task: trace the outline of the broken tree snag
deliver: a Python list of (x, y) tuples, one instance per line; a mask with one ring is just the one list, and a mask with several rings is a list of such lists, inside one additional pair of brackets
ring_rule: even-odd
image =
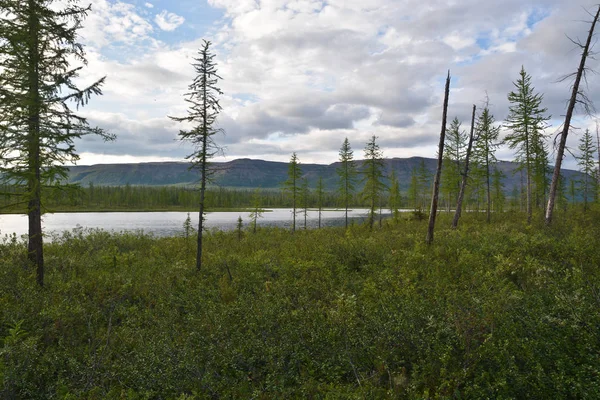
[(426, 243), (430, 245), (433, 241), (435, 222), (437, 211), (440, 181), (442, 168), (444, 145), (446, 129), (449, 94), (450, 82), (450, 70), (448, 72), (445, 89), (445, 96), (443, 106), (442, 124), (439, 144), (437, 168), (433, 188), (433, 192), (429, 220), (428, 233), (427, 231)]
[[(571, 96), (568, 106), (557, 152), (557, 156), (551, 183), (545, 218), (546, 225), (550, 225), (552, 221), (553, 211), (559, 182), (561, 166), (564, 155), (568, 133), (570, 128), (572, 116), (580, 94), (579, 89), (580, 83), (585, 72), (585, 63), (590, 51), (591, 44), (596, 24), (600, 15), (600, 5), (599, 5), (591, 25), (585, 45), (578, 44), (582, 49), (580, 64), (576, 73)], [(583, 103), (587, 102), (584, 98)]]
[(463, 172), (461, 184), (454, 217), (452, 224), (452, 228), (455, 229), (457, 228), (458, 222), (461, 216), (462, 205), (465, 193), (467, 182), (469, 170), (469, 164), (474, 138), (475, 117), (476, 113), (476, 105), (473, 106), (470, 135), (466, 154), (465, 159), (464, 174)]

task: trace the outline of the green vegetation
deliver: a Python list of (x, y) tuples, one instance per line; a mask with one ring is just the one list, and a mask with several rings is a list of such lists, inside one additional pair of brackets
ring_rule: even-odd
[(141, 235), (74, 231), (45, 244), (47, 271), (45, 288), (36, 286), (33, 269), (26, 267), (27, 245), (12, 237), (0, 244), (0, 397), (37, 399), (262, 398), (596, 398), (600, 397), (600, 269), (598, 210), (593, 208), (585, 214), (572, 210), (569, 224), (559, 217), (550, 231), (535, 219), (529, 226), (522, 214), (506, 213), (501, 223), (486, 224), (465, 212), (458, 230), (449, 229), (450, 215), (441, 213), (434, 246), (424, 245), (425, 221), (403, 221), (370, 231), (367, 226), (291, 232), (280, 229), (259, 229), (256, 234), (206, 233), (203, 271), (194, 271), (194, 238), (176, 237), (159, 239)]

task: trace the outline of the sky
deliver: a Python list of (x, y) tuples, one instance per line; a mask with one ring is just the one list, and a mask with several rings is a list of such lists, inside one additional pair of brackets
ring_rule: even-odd
[[(178, 141), (178, 131), (187, 127), (168, 118), (187, 115), (186, 94), (195, 74), (191, 64), (204, 39), (211, 41), (223, 94), (219, 99), (223, 108), (216, 123), (225, 132), (214, 139), (225, 150), (215, 161), (227, 161), (242, 158), (288, 161), (295, 151), (301, 163), (331, 163), (338, 160), (339, 147), (347, 136), (357, 159), (362, 159), (366, 143), (374, 134), (385, 158), (421, 156), (435, 158), (440, 134), (444, 83), (448, 70), (452, 76), (448, 119), (458, 117), (467, 132), (473, 103), (481, 109), (488, 97), (490, 110), (500, 125), (508, 115), (508, 96), (522, 66), (532, 77), (532, 82), (553, 120), (546, 132), (551, 143), (560, 130), (570, 92), (570, 80), (559, 82), (562, 77), (576, 71), (581, 51), (569, 39), (585, 41), (594, 9), (593, 1), (559, 0), (381, 0), (93, 0), (92, 9), (80, 31), (80, 42), (84, 44), (89, 62), (81, 77), (84, 82), (107, 76), (102, 96), (93, 98), (81, 112), (93, 126), (101, 127), (118, 136), (116, 141), (108, 143), (89, 135), (75, 144), (81, 157), (80, 164), (171, 161), (181, 161), (193, 150), (188, 143)], [(588, 126), (595, 134), (595, 119), (577, 113), (568, 145), (575, 153), (579, 134)], [(589, 74), (586, 88), (596, 104), (600, 104), (600, 76)], [(503, 145), (497, 152), (498, 159), (513, 160), (514, 153)], [(590, 59), (587, 66), (600, 72), (598, 60)], [(576, 169), (572, 156), (568, 155), (565, 166)]]

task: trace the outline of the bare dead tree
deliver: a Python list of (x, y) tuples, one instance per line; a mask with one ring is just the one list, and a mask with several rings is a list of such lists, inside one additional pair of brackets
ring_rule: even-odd
[(587, 113), (591, 113), (591, 102), (585, 93), (580, 90), (581, 79), (585, 80), (585, 74), (587, 70), (585, 64), (590, 52), (592, 40), (596, 24), (600, 16), (600, 5), (599, 5), (590, 27), (585, 45), (582, 44), (578, 41), (570, 40), (575, 44), (582, 49), (580, 63), (576, 73), (567, 76), (562, 80), (575, 76), (575, 79), (572, 88), (572, 93), (569, 102), (557, 151), (556, 161), (551, 183), (545, 218), (546, 225), (550, 225), (552, 221), (553, 211), (559, 182), (561, 166), (564, 155), (568, 133), (569, 133), (572, 118), (576, 104), (583, 106)]
[(452, 228), (456, 229), (458, 225), (458, 222), (461, 216), (462, 205), (465, 193), (467, 182), (469, 170), (469, 165), (470, 157), (472, 150), (474, 139), (475, 118), (476, 112), (476, 105), (473, 106), (470, 135), (466, 154), (465, 159), (464, 173), (462, 175), (462, 179), (456, 208), (454, 218), (452, 224)]
[(440, 181), (442, 169), (445, 137), (446, 131), (447, 116), (450, 82), (450, 70), (448, 73), (445, 88), (445, 94), (443, 108), (442, 124), (439, 144), (437, 168), (434, 182), (432, 199), (429, 219), (429, 223), (426, 241), (427, 244), (433, 244), (435, 222), (437, 211), (439, 193)]

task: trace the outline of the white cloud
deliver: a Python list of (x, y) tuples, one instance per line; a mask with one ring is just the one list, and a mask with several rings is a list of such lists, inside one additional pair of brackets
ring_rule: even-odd
[(161, 13), (155, 16), (155, 22), (162, 30), (167, 31), (172, 31), (176, 29), (184, 23), (185, 18), (176, 14), (163, 10)]
[(143, 5), (146, 5), (144, 6), (151, 9), (154, 8), (154, 5), (150, 3), (147, 2)]
[(137, 45), (146, 40), (149, 40), (152, 32), (152, 25), (137, 13), (133, 5), (119, 1), (112, 3), (106, 0), (95, 0), (92, 7), (92, 10), (85, 21), (83, 28), (80, 32), (85, 43), (92, 46), (99, 48), (121, 44), (128, 45)]
[[(109, 124), (114, 133), (126, 132), (122, 144), (114, 147), (114, 153), (178, 158), (187, 151), (181, 147), (169, 145), (180, 127), (162, 120), (167, 115), (183, 115), (186, 105), (183, 95), (194, 77), (191, 62), (201, 44), (200, 37), (212, 38), (219, 73), (223, 78), (219, 85), (225, 93), (222, 99), (223, 110), (219, 122), (228, 134), (220, 140), (228, 147), (228, 157), (243, 156), (287, 160), (292, 151), (298, 150), (306, 161), (333, 162), (343, 138), (349, 136), (358, 157), (362, 156), (361, 148), (372, 134), (379, 136), (385, 156), (434, 156), (440, 126), (443, 80), (448, 69), (453, 73), (450, 116), (458, 115), (467, 129), (472, 103), (480, 105), (487, 91), (496, 120), (502, 121), (507, 115), (507, 96), (522, 64), (532, 76), (535, 88), (544, 95), (546, 105), (554, 116), (564, 115), (564, 101), (568, 96), (568, 84), (556, 84), (557, 77), (575, 70), (579, 54), (564, 36), (585, 37), (587, 26), (579, 21), (586, 16), (581, 7), (591, 7), (588, 1), (546, 0), (489, 0), (483, 9), (477, 1), (413, 0), (209, 0), (209, 4), (224, 11), (225, 18), (189, 42), (162, 43), (152, 39), (152, 27), (130, 5), (100, 0), (94, 3), (101, 18), (84, 29), (95, 33), (91, 41), (109, 47), (117, 43), (149, 42), (144, 51), (121, 59), (91, 51), (89, 70), (93, 76), (108, 75), (104, 98), (91, 102), (108, 113), (95, 121)], [(184, 22), (184, 18), (164, 10), (153, 21), (163, 30), (174, 30)], [(591, 93), (600, 100), (600, 91), (596, 89), (594, 77), (590, 76)], [(185, 17), (194, 22), (196, 17), (191, 10)], [(137, 141), (144, 144), (127, 151)], [(589, 67), (599, 69), (597, 61)]]

